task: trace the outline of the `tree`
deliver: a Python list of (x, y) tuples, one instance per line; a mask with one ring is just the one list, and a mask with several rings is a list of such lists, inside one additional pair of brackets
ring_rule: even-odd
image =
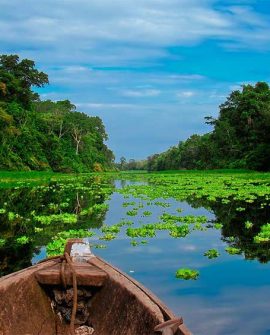
[(120, 169), (123, 170), (125, 169), (126, 163), (126, 158), (122, 156), (120, 159)]
[[(213, 139), (216, 143), (220, 151), (220, 157), (226, 157), (228, 165), (231, 161), (234, 165), (237, 161), (239, 167), (255, 168), (261, 170), (266, 170), (270, 168), (269, 144), (270, 138), (270, 90), (268, 84), (264, 82), (258, 82), (255, 86), (249, 85), (243, 85), (242, 90), (233, 91), (224, 103), (220, 107), (220, 114), (215, 123), (213, 134)], [(267, 157), (261, 157), (264, 150)]]
[(224, 103), (220, 105), (220, 112), (218, 117), (214, 118), (210, 116), (205, 117), (206, 123), (212, 125), (214, 128), (212, 132), (202, 135), (191, 135), (186, 141), (180, 142), (178, 146), (174, 146), (162, 153), (149, 156), (146, 163), (148, 171), (183, 169), (235, 168), (246, 168), (256, 170), (262, 170), (266, 171), (270, 170), (270, 89), (268, 84), (264, 82), (259, 82), (254, 85), (243, 85), (241, 90), (233, 91), (228, 97)]
[(19, 103), (27, 109), (30, 108), (32, 102), (38, 99), (37, 93), (32, 92), (31, 88), (32, 86), (41, 87), (49, 83), (48, 79), (48, 75), (43, 72), (38, 71), (35, 67), (35, 62), (31, 60), (25, 59), (19, 61), (19, 55), (0, 55), (0, 100), (11, 102), (11, 101), (15, 101)]
[(93, 117), (76, 111), (76, 107), (68, 100), (54, 102), (50, 100), (41, 101), (32, 90), (32, 86), (41, 87), (49, 82), (46, 74), (35, 69), (35, 62), (25, 59), (20, 61), (18, 55), (1, 55), (0, 60), (0, 168), (4, 169), (37, 170), (51, 169), (55, 171), (74, 172), (87, 172), (93, 170), (108, 169), (112, 167), (114, 156), (112, 152), (106, 145), (107, 135), (102, 120), (98, 117)]

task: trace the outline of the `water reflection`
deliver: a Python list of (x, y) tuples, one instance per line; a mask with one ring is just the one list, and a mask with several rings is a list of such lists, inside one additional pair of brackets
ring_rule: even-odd
[[(58, 232), (69, 229), (101, 228), (106, 214), (106, 210), (95, 211), (91, 210), (95, 204), (103, 204), (109, 193), (113, 192), (113, 181), (107, 179), (105, 186), (101, 184), (100, 178), (92, 178), (76, 185), (73, 183), (69, 184), (53, 183), (33, 187), (6, 189), (1, 190), (0, 199), (0, 209), (2, 210), (0, 216), (0, 241), (4, 241), (0, 246), (0, 276), (16, 271), (31, 265), (31, 261), (34, 255), (38, 255), (41, 247), (47, 245)], [(76, 221), (66, 219), (63, 223), (63, 216), (64, 214), (76, 215)], [(54, 218), (48, 225), (48, 221), (41, 222), (47, 218)], [(81, 214), (84, 209), (86, 213)]]
[[(254, 243), (254, 238), (260, 231), (262, 226), (269, 222), (270, 212), (270, 207), (268, 203), (267, 204), (263, 198), (261, 200), (257, 200), (252, 203), (247, 203), (243, 201), (231, 201), (227, 204), (223, 204), (221, 199), (214, 202), (211, 202), (204, 199), (196, 200), (192, 199), (188, 199), (188, 203), (195, 208), (198, 207), (210, 208), (212, 213), (215, 215), (215, 222), (222, 223), (222, 239), (229, 245), (240, 249), (244, 254), (246, 259), (256, 259), (262, 263), (267, 263), (270, 259), (270, 243)], [(251, 223), (251, 227), (247, 229), (246, 224), (247, 222)]]

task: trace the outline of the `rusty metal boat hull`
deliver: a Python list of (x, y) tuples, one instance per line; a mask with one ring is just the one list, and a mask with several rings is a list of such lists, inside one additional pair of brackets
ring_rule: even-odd
[[(108, 263), (97, 257), (91, 257), (84, 265), (78, 265), (77, 276), (79, 287), (90, 288), (94, 293), (87, 304), (88, 322), (94, 330), (94, 335), (146, 335), (161, 334), (192, 335), (183, 323), (174, 332), (155, 332), (154, 328), (158, 325), (175, 318), (174, 314), (153, 294), (139, 283)], [(0, 278), (0, 335), (51, 335), (70, 334), (69, 324), (57, 314), (49, 291), (59, 286), (59, 269), (61, 262), (60, 257), (30, 267), (4, 277)], [(69, 274), (67, 274), (67, 286), (70, 284)]]

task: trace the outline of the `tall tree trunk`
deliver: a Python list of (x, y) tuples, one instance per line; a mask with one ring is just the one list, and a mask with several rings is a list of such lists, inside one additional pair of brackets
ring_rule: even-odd
[(76, 155), (78, 155), (79, 150), (79, 146), (80, 140), (79, 140), (77, 141), (76, 142)]

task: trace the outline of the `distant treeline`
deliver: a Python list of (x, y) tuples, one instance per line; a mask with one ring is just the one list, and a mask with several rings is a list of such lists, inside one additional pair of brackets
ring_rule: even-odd
[(108, 139), (102, 120), (98, 117), (91, 117), (83, 113), (76, 111), (76, 107), (68, 100), (54, 102), (50, 100), (41, 101), (37, 93), (32, 91), (32, 87), (42, 87), (49, 83), (47, 74), (40, 72), (35, 68), (35, 64), (32, 60), (24, 59), (20, 61), (18, 55), (1, 55), (0, 60), (0, 170), (48, 170), (68, 172), (85, 172), (93, 170), (99, 171), (113, 168), (114, 155), (103, 142)]
[(185, 141), (181, 142), (177, 145), (160, 154), (155, 154), (142, 161), (137, 161), (131, 160), (127, 163), (122, 156), (119, 166), (120, 169), (144, 169), (150, 171), (190, 169), (245, 168), (246, 169), (266, 171), (270, 171), (270, 90), (268, 84), (264, 82), (258, 82), (255, 86), (249, 85), (243, 85), (241, 90), (237, 90), (232, 92), (224, 103), (220, 105), (220, 112), (218, 118), (206, 117), (206, 123), (213, 125), (213, 131), (203, 135), (193, 135)]

